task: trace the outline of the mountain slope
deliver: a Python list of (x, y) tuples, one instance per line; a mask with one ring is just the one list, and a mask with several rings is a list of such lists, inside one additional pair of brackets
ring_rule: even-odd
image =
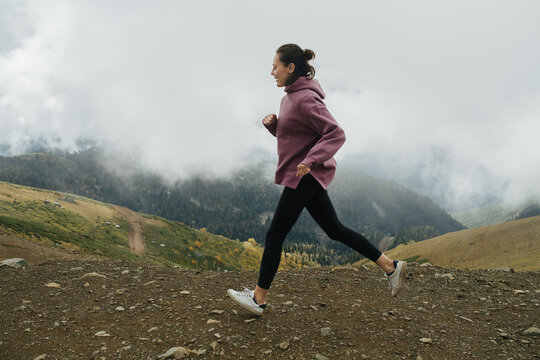
[[(21, 253), (21, 248), (36, 248), (32, 245), (24, 244), (12, 235), (19, 235), (41, 245), (69, 251), (71, 258), (80, 253), (83, 258), (92, 255), (125, 260), (149, 262), (155, 264), (176, 265), (195, 269), (238, 270), (257, 269), (262, 255), (262, 248), (253, 241), (242, 242), (228, 239), (222, 236), (212, 234), (204, 230), (197, 230), (178, 222), (168, 220), (151, 215), (135, 214), (129, 210), (74, 195), (0, 182), (0, 230), (12, 236), (3, 236), (0, 242), (1, 254), (5, 258)], [(293, 254), (283, 254), (281, 268), (296, 268), (314, 264), (304, 257)], [(145, 241), (139, 246), (130, 243), (131, 233), (136, 224), (140, 227), (139, 241)], [(56, 259), (54, 251), (44, 250)]]
[(494, 269), (504, 267), (510, 267), (517, 271), (540, 270), (540, 263), (538, 259), (540, 252), (540, 216), (523, 219), (498, 224), (450, 233), (431, 239), (400, 246), (385, 253), (393, 258), (422, 262), (426, 261), (439, 266), (473, 269)]
[[(193, 227), (207, 228), (209, 232), (244, 241), (252, 237), (260, 244), (264, 244), (266, 232), (280, 195), (281, 187), (274, 185), (271, 170), (273, 166), (266, 163), (249, 166), (223, 178), (211, 178), (204, 176), (194, 176), (172, 184), (160, 176), (140, 169), (124, 159), (116, 159), (98, 147), (76, 153), (32, 154), (0, 158), (0, 180), (32, 186), (65, 191), (102, 201), (117, 204), (141, 212), (183, 222)], [(337, 211), (344, 224), (362, 233), (377, 245), (384, 239), (384, 245), (391, 246), (411, 240), (421, 240), (464, 228), (429, 199), (418, 195), (393, 182), (374, 178), (363, 174), (339, 168), (336, 178), (329, 190)], [(285, 251), (303, 253), (320, 264), (342, 264), (359, 260), (361, 256), (344, 245), (329, 239), (318, 227), (308, 214), (304, 212), (288, 236), (285, 246)]]
[(515, 206), (500, 204), (496, 204), (479, 208), (472, 209), (465, 211), (452, 214), (452, 217), (468, 228), (472, 228), (491, 225), (507, 221), (536, 216), (540, 215), (540, 204), (537, 200), (531, 199), (516, 207)]

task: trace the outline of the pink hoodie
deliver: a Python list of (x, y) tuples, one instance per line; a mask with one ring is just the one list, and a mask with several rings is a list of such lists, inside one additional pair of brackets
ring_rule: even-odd
[(325, 94), (317, 80), (300, 77), (293, 83), (285, 87), (286, 96), (282, 97), (278, 119), (274, 124), (266, 127), (277, 139), (278, 164), (275, 176), (275, 183), (295, 189), (302, 177), (296, 177), (297, 167), (301, 162), (311, 169), (310, 173), (326, 190), (335, 176), (336, 162), (333, 157), (346, 140), (345, 133), (327, 109), (323, 101)]

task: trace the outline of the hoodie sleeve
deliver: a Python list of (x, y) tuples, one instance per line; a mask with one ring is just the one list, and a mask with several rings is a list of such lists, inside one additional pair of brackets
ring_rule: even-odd
[(333, 157), (344, 143), (346, 139), (345, 133), (330, 113), (321, 99), (313, 98), (306, 104), (307, 118), (307, 125), (315, 132), (320, 135), (319, 139), (311, 149), (305, 158), (301, 163), (311, 168), (314, 165), (323, 163)]

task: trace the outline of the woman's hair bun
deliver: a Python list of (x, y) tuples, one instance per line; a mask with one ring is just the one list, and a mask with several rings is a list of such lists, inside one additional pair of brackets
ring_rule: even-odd
[(305, 49), (303, 53), (304, 56), (308, 61), (313, 59), (314, 57), (315, 59), (315, 54), (313, 50), (309, 49)]

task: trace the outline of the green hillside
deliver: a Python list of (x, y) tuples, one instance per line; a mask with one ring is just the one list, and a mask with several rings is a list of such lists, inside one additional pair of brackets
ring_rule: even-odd
[[(145, 262), (172, 266), (176, 265), (188, 268), (211, 270), (247, 270), (258, 269), (263, 249), (252, 240), (243, 242), (212, 234), (203, 229), (198, 230), (181, 223), (150, 215), (139, 215), (145, 224), (143, 232), (145, 251), (142, 255), (132, 252), (128, 239), (130, 223), (114, 206), (82, 197), (59, 192), (33, 188), (0, 182), (0, 230), (8, 234), (22, 236), (35, 242), (67, 250), (76, 253), (97, 255), (117, 259)], [(315, 265), (306, 258), (295, 254), (284, 254), (281, 265), (282, 270)], [(3, 244), (5, 249), (10, 244)]]

